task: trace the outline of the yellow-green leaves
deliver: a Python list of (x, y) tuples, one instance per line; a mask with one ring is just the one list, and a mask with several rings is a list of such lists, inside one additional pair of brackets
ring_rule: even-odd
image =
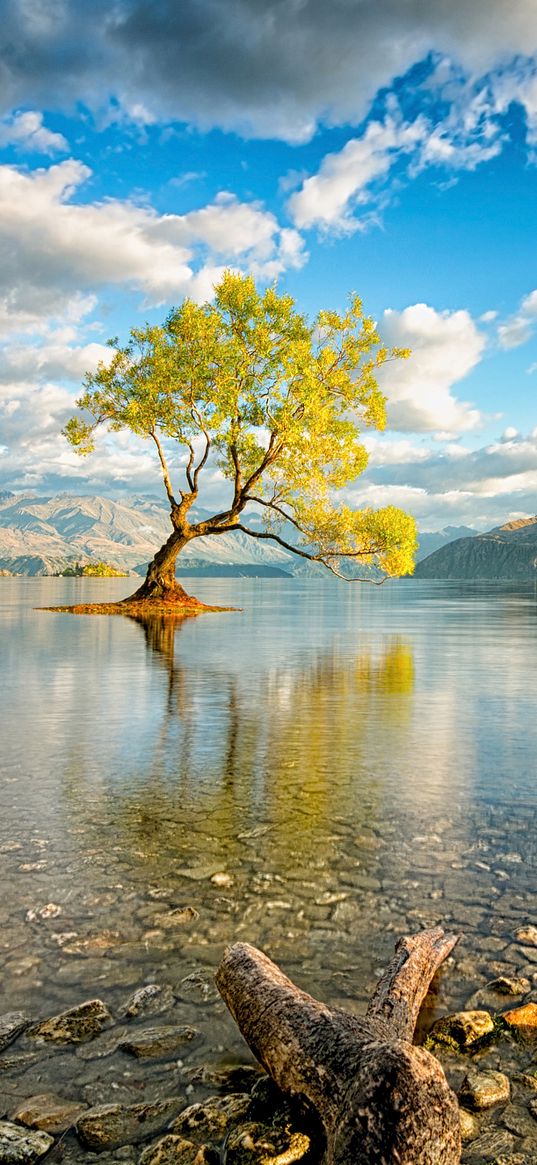
[[(367, 453), (359, 435), (362, 427), (384, 428), (386, 403), (377, 383), (377, 372), (386, 362), (407, 357), (408, 351), (383, 346), (374, 320), (364, 314), (360, 297), (352, 297), (346, 312), (322, 311), (312, 324), (298, 311), (291, 296), (279, 294), (274, 286), (260, 293), (252, 278), (227, 271), (216, 287), (214, 303), (196, 304), (186, 299), (161, 325), (133, 329), (123, 349), (114, 341), (112, 358), (86, 377), (79, 403), (85, 418), (71, 418), (63, 432), (81, 454), (92, 451), (94, 430), (100, 425), (154, 439), (172, 508), (177, 485), (183, 500), (197, 496), (199, 479), (210, 451), (235, 490), (232, 508), (212, 518), (214, 530), (224, 523), (235, 524), (246, 505), (258, 497), (272, 524), (289, 520), (302, 532), (302, 544), (314, 558), (335, 569), (341, 558), (378, 565), (389, 576), (411, 572), (416, 538), (413, 520), (392, 506), (379, 511), (354, 511), (338, 502), (338, 490), (354, 481), (367, 467)], [(172, 441), (184, 447), (188, 467), (182, 480), (172, 484), (164, 454)]]

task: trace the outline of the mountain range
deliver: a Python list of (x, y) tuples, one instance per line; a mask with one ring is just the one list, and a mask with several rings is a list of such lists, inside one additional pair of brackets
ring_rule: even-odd
[[(60, 494), (47, 497), (4, 491), (0, 493), (0, 569), (15, 574), (38, 575), (59, 573), (71, 564), (103, 561), (130, 572), (143, 573), (147, 563), (170, 533), (169, 515), (165, 505), (158, 499), (147, 496), (130, 497), (126, 500), (114, 500), (103, 496)], [(265, 541), (257, 541), (240, 532), (234, 532), (195, 541), (182, 552), (178, 565), (178, 574), (243, 574), (298, 575), (324, 573), (323, 568), (307, 563), (275, 544)], [(453, 540), (476, 533), (465, 527), (446, 527), (442, 532), (421, 533), (419, 557), (429, 554)], [(253, 513), (243, 518), (243, 523), (260, 529), (259, 515)]]
[(472, 537), (461, 537), (440, 548), (416, 565), (415, 574), (416, 578), (466, 580), (515, 581), (537, 581), (537, 516), (513, 521)]

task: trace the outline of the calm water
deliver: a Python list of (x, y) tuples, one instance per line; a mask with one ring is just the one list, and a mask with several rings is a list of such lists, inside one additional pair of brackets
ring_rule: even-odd
[[(243, 1056), (230, 1020), (212, 994), (209, 977), (227, 943), (240, 937), (263, 947), (308, 990), (360, 1010), (380, 966), (390, 956), (395, 935), (441, 920), (463, 932), (455, 963), (442, 978), (437, 1008), (462, 1004), (479, 984), (510, 965), (507, 944), (521, 919), (537, 922), (529, 896), (535, 893), (537, 801), (537, 605), (535, 589), (412, 582), (359, 589), (330, 581), (196, 580), (191, 589), (207, 602), (240, 605), (243, 613), (210, 614), (178, 624), (143, 626), (129, 618), (75, 617), (33, 610), (40, 604), (122, 597), (132, 586), (130, 580), (0, 580), (0, 705), (2, 712), (0, 811), (0, 947), (5, 964), (1, 1012), (23, 1006), (42, 1016), (96, 994), (116, 1009), (135, 986), (156, 980), (173, 984), (182, 1021), (195, 1022), (201, 1033), (192, 1064)], [(180, 926), (169, 926), (168, 911), (184, 904), (193, 906), (200, 917)], [(188, 980), (199, 973), (209, 986)]]

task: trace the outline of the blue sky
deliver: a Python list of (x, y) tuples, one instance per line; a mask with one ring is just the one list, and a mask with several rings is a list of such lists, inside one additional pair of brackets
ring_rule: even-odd
[[(185, 294), (204, 301), (226, 265), (253, 273), (260, 282), (276, 280), (312, 316), (322, 307), (342, 307), (350, 291), (358, 291), (387, 341), (412, 347), (412, 358), (385, 378), (389, 425), (385, 434), (368, 434), (369, 469), (347, 494), (356, 505), (399, 504), (414, 512), (422, 529), (462, 523), (482, 528), (537, 512), (537, 229), (537, 11), (533, 0), (451, 0), (379, 0), (229, 0), (168, 0), (79, 3), (75, 0), (4, 0), (0, 62), (0, 487), (45, 492), (157, 492), (160, 478), (150, 450), (125, 435), (101, 440), (93, 457), (81, 463), (59, 434), (78, 394), (83, 373), (105, 356), (105, 339), (147, 319), (160, 320)], [(216, 500), (222, 487), (216, 468), (209, 474), (206, 504)]]

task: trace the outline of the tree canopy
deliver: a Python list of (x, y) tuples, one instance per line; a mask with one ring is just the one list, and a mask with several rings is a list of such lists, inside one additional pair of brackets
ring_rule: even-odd
[[(63, 432), (81, 454), (91, 453), (97, 427), (128, 431), (155, 445), (170, 506), (172, 535), (150, 565), (147, 596), (169, 588), (178, 552), (193, 538), (239, 529), (252, 538), (269, 538), (296, 554), (347, 578), (361, 578), (360, 566), (377, 566), (387, 577), (412, 573), (417, 534), (413, 518), (396, 507), (354, 509), (342, 496), (343, 489), (357, 479), (367, 466), (368, 455), (360, 436), (363, 428), (383, 429), (386, 421), (385, 400), (377, 381), (378, 370), (389, 360), (406, 358), (408, 350), (384, 346), (373, 320), (364, 314), (361, 300), (355, 295), (344, 313), (323, 310), (312, 323), (297, 310), (293, 298), (271, 287), (260, 293), (252, 278), (227, 271), (215, 289), (214, 303), (196, 304), (187, 298), (161, 325), (133, 328), (124, 347), (112, 340), (113, 356), (85, 377), (84, 390), (77, 403), (83, 414), (72, 417)], [(212, 517), (192, 522), (188, 513), (198, 498), (204, 470), (216, 462), (230, 485), (228, 501)], [(241, 514), (252, 503), (265, 515), (264, 528), (241, 525)]]

